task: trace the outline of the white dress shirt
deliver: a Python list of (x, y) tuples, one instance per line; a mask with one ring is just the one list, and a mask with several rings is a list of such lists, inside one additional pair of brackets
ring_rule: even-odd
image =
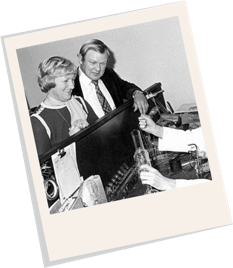
[(206, 152), (206, 150), (203, 136), (202, 129), (201, 127), (195, 129), (191, 131), (189, 130), (185, 131), (169, 128), (163, 127), (163, 139), (159, 138), (159, 144), (158, 149), (161, 151), (188, 152), (191, 148), (192, 147), (188, 145), (190, 144), (196, 144), (200, 151)]
[[(96, 114), (99, 118), (105, 115), (105, 114), (100, 104), (96, 93), (95, 86), (92, 82), (92, 80), (87, 77), (82, 71), (79, 67), (79, 79), (83, 94), (84, 99), (88, 102)], [(113, 111), (116, 107), (112, 98), (109, 92), (105, 86), (101, 79), (99, 79), (98, 82), (99, 87), (109, 104)]]
[[(199, 149), (200, 150), (206, 154), (206, 150), (202, 131), (202, 128), (200, 127), (191, 131), (187, 130), (187, 131), (178, 130), (164, 127), (163, 130), (163, 139), (159, 138), (159, 147), (158, 147), (160, 151), (168, 151), (183, 152), (187, 152), (192, 148), (188, 145), (191, 144), (196, 144), (196, 145)], [(177, 180), (176, 181), (176, 188), (179, 188), (187, 186), (206, 182), (210, 182), (210, 180), (206, 179), (197, 179), (191, 180), (179, 179)]]

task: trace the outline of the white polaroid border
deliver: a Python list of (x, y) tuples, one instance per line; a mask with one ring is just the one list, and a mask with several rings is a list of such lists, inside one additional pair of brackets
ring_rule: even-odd
[[(28, 178), (40, 240), (44, 263), (45, 267), (57, 264), (133, 246), (208, 229), (231, 224), (231, 220), (226, 200), (224, 188), (205, 97), (192, 36), (185, 1), (173, 4), (146, 9), (67, 25), (12, 36), (2, 37), (3, 45), (6, 57), (12, 92), (21, 139)], [(191, 77), (202, 125), (213, 180), (211, 182), (169, 191), (159, 194), (150, 195), (107, 204), (53, 215), (49, 214), (47, 203), (41, 178), (40, 168), (29, 117), (16, 50), (25, 47), (74, 37), (78, 35), (83, 35), (151, 21), (167, 18), (178, 15)], [(147, 226), (140, 231), (141, 226)]]

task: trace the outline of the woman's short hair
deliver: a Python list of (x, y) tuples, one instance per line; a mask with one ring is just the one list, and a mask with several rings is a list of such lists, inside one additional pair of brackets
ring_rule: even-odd
[(93, 50), (102, 54), (106, 52), (107, 52), (108, 58), (110, 55), (110, 51), (108, 47), (101, 41), (97, 39), (93, 39), (84, 43), (80, 49), (79, 53), (82, 57), (84, 59), (86, 54), (89, 50)]
[(77, 75), (77, 67), (69, 60), (63, 57), (58, 56), (54, 56), (47, 59), (40, 63), (38, 67), (39, 71), (38, 79), (38, 83), (40, 87), (42, 92), (47, 92), (52, 88), (56, 87), (55, 78), (61, 76), (72, 74)]

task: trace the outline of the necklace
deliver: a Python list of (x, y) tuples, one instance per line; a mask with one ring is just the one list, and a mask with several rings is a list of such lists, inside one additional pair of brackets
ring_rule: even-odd
[(69, 124), (68, 122), (65, 118), (59, 111), (59, 110), (56, 109), (56, 110), (59, 114), (64, 120), (67, 124), (70, 128), (71, 126), (70, 122)]

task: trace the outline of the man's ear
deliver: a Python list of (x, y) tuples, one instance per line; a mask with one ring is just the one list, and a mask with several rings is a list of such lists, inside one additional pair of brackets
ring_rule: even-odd
[(83, 58), (81, 54), (79, 54), (77, 55), (78, 59), (79, 65), (81, 65), (83, 61)]

